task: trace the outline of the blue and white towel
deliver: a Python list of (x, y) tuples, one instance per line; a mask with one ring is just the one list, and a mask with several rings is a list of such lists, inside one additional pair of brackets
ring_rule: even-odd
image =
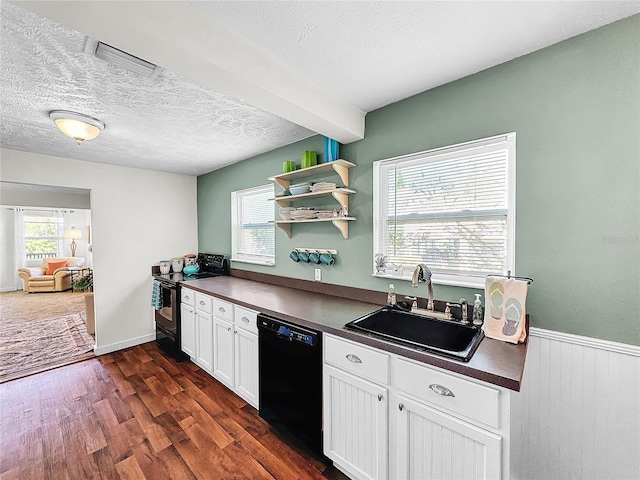
[(154, 309), (157, 310), (161, 309), (163, 301), (162, 294), (162, 290), (160, 282), (158, 280), (154, 280), (153, 285), (152, 295), (152, 299), (151, 303)]

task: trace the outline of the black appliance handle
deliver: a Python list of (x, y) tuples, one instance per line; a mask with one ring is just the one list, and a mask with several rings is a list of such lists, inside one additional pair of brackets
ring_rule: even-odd
[(159, 281), (162, 288), (164, 288), (172, 290), (177, 290), (178, 286), (176, 284), (160, 281)]

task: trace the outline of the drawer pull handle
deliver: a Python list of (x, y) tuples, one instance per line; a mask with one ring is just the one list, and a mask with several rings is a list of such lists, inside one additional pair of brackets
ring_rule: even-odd
[(451, 397), (455, 397), (454, 393), (449, 389), (446, 387), (442, 385), (436, 384), (432, 384), (428, 386), (432, 391), (439, 395), (444, 396)]
[(362, 363), (362, 361), (357, 355), (351, 354), (347, 354), (346, 357), (350, 362), (355, 363)]
[(383, 397), (383, 396), (382, 394), (378, 394), (378, 396), (377, 396), (379, 401), (382, 401)]
[(402, 411), (403, 411), (404, 407), (404, 406), (401, 402), (398, 406), (399, 410)]
[(230, 326), (229, 328), (228, 326), (227, 331), (230, 332), (231, 330)]
[(199, 305), (205, 305), (205, 302), (201, 300), (199, 303), (201, 304)]
[(219, 307), (218, 311), (219, 310), (222, 314), (223, 313), (226, 311), (223, 307)]
[(189, 296), (187, 295), (186, 294), (184, 298), (186, 299), (184, 300), (189, 300)]
[(243, 316), (242, 318), (242, 322), (243, 321), (247, 323), (249, 322), (249, 319), (245, 316)]

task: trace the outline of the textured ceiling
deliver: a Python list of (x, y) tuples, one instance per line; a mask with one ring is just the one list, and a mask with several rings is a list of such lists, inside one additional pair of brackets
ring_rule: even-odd
[[(196, 68), (165, 68), (154, 81), (116, 68), (83, 52), (85, 34), (2, 0), (0, 41), (1, 147), (83, 160), (198, 175), (313, 135), (308, 119), (324, 118), (330, 126), (334, 97), (364, 113), (639, 12), (639, 1), (478, 2), (450, 1), (396, 2), (232, 1), (186, 2), (77, 2), (72, 9), (69, 2), (60, 2), (59, 10), (108, 9), (131, 12), (143, 8), (149, 13), (147, 22), (135, 24), (139, 29), (131, 33), (123, 22), (121, 30), (108, 32), (115, 38), (141, 36), (152, 30), (189, 25), (195, 12), (201, 22), (186, 30), (172, 42), (197, 59), (221, 47), (213, 42), (187, 45), (186, 40), (216, 24), (230, 33), (224, 40), (236, 39), (238, 55), (233, 58), (234, 43), (228, 43), (235, 69), (253, 74), (255, 66), (242, 64), (264, 60), (264, 65), (280, 65), (295, 82), (282, 87), (283, 77), (254, 85), (253, 93), (272, 89), (277, 94), (263, 97), (238, 95), (237, 85), (245, 83), (250, 75), (231, 77), (225, 88), (213, 88)], [(53, 109), (74, 110), (103, 120), (107, 126), (98, 139), (79, 145), (56, 130), (47, 113)], [(162, 66), (184, 67), (177, 55), (163, 57), (164, 48), (144, 45), (157, 55), (153, 61)], [(298, 98), (303, 116), (288, 115), (282, 104), (294, 106)], [(33, 11), (56, 2), (33, 2)], [(168, 15), (183, 10), (193, 16)], [(316, 96), (316, 105), (302, 99)], [(153, 18), (167, 22), (159, 28)], [(295, 124), (290, 118), (304, 119)], [(58, 20), (66, 24), (64, 14)], [(83, 23), (75, 21), (81, 31)]]
[[(1, 133), (2, 147), (70, 158), (197, 175), (313, 135), (311, 131), (218, 92), (206, 89), (191, 81), (165, 70), (154, 80), (118, 68), (83, 52), (86, 36), (3, 1), (2, 8), (1, 80), (2, 94)], [(73, 140), (61, 134), (47, 115), (53, 109), (71, 110), (90, 115), (105, 122), (106, 128), (97, 139), (78, 146)]]

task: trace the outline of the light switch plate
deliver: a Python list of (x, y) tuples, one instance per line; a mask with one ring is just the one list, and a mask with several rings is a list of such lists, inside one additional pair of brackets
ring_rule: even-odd
[(314, 280), (320, 282), (322, 281), (322, 269), (320, 268), (315, 268), (315, 275)]

